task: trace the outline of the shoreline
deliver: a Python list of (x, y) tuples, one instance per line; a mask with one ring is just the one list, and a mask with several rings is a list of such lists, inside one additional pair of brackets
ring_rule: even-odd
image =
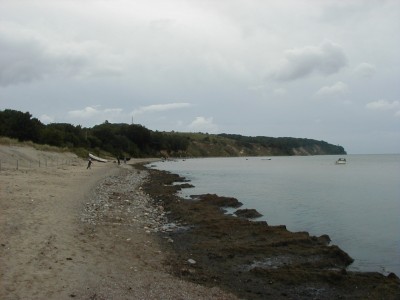
[[(72, 155), (39, 151), (26, 147), (0, 147), (0, 158), (3, 162), (22, 156), (29, 164), (18, 169), (11, 167), (3, 168), (0, 173), (0, 241), (0, 299), (7, 299), (205, 299), (290, 299), (331, 298), (358, 299), (384, 297), (389, 300), (399, 298), (399, 279), (394, 275), (386, 277), (375, 273), (368, 274), (347, 272), (342, 268), (350, 258), (338, 248), (326, 249), (327, 237), (314, 238), (305, 233), (290, 233), (282, 226), (269, 226), (265, 223), (224, 216), (218, 207), (203, 201), (183, 200), (175, 195), (176, 190), (188, 186), (188, 181), (176, 175), (143, 167), (150, 159), (138, 160), (119, 166), (115, 163), (94, 163), (91, 169), (86, 169), (87, 162)], [(41, 157), (48, 159), (74, 159), (73, 163), (31, 167)], [(180, 181), (182, 185), (172, 185)]]
[[(143, 188), (154, 200), (159, 202), (170, 212), (168, 216), (169, 221), (177, 225), (176, 229), (169, 234), (170, 243), (164, 243), (164, 247), (169, 253), (169, 263), (175, 276), (208, 286), (218, 286), (245, 299), (264, 299), (269, 297), (276, 299), (304, 299), (317, 298), (332, 299), (336, 298), (351, 299), (361, 299), (381, 297), (388, 299), (395, 299), (400, 296), (400, 280), (394, 273), (385, 276), (377, 272), (357, 272), (345, 270), (353, 260), (336, 245), (329, 246), (329, 237), (325, 235), (318, 237), (311, 236), (306, 232), (289, 232), (285, 226), (269, 226), (266, 222), (256, 221), (224, 215), (222, 211), (224, 204), (216, 206), (201, 200), (195, 201), (181, 198), (175, 194), (179, 189), (187, 187), (188, 183), (186, 179), (178, 175), (163, 171), (147, 168), (150, 173), (150, 179)], [(223, 198), (213, 195), (215, 201)]]
[[(53, 166), (41, 167), (32, 163), (18, 169), (11, 167), (3, 168), (0, 172), (0, 266), (0, 299), (93, 299), (191, 299), (196, 300), (219, 299), (237, 299), (234, 295), (225, 292), (218, 288), (209, 288), (172, 276), (164, 263), (166, 255), (159, 246), (160, 242), (156, 231), (164, 222), (162, 207), (153, 207), (153, 201), (140, 187), (147, 177), (147, 172), (124, 165), (119, 166), (114, 163), (94, 163), (91, 169), (86, 169), (87, 162), (74, 156), (75, 160), (73, 164), (57, 164)], [(58, 154), (40, 151), (27, 147), (0, 147), (0, 159), (4, 161), (23, 156), (26, 162), (35, 162), (40, 155), (55, 156), (59, 159), (65, 159), (72, 154)], [(13, 157), (8, 153), (12, 150)]]

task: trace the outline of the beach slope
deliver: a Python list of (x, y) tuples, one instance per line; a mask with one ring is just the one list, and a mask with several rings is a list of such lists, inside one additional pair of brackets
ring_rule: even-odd
[(235, 296), (223, 292), (217, 288), (208, 288), (176, 278), (169, 274), (164, 264), (166, 257), (158, 245), (156, 232), (162, 224), (163, 213), (152, 208), (151, 199), (139, 188), (146, 175), (146, 170), (138, 171), (127, 165), (119, 166), (114, 163), (94, 163), (90, 169), (86, 168), (86, 162), (69, 153), (56, 153), (39, 151), (29, 147), (0, 146), (0, 294), (0, 299), (201, 299), (235, 299)]

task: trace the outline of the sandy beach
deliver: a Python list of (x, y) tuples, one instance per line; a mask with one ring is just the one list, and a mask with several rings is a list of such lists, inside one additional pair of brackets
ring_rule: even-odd
[(72, 154), (44, 152), (27, 147), (6, 146), (0, 145), (0, 244), (0, 299), (210, 299), (237, 299), (234, 295), (226, 293), (215, 287), (206, 287), (185, 281), (171, 275), (168, 271), (168, 265), (164, 263), (166, 256), (157, 241), (157, 233), (162, 230), (165, 214), (162, 207), (152, 207), (150, 198), (139, 188), (147, 175), (145, 170), (135, 170), (129, 165), (119, 166), (115, 163), (94, 163), (90, 169), (86, 169), (86, 162)]

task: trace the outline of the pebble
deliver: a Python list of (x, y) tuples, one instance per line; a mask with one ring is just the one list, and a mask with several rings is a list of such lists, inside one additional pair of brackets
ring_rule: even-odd
[[(146, 179), (148, 175), (147, 171), (136, 172), (133, 170), (124, 169), (120, 174), (108, 177), (97, 185), (85, 206), (81, 216), (82, 221), (91, 225), (111, 225), (130, 226), (141, 229), (145, 234), (160, 233), (168, 233), (188, 228), (178, 223), (170, 223), (168, 220), (169, 211), (166, 211), (159, 201), (155, 201), (147, 194), (142, 191), (141, 185)], [(168, 243), (174, 242), (171, 238), (167, 238)], [(126, 237), (127, 242), (132, 239)]]

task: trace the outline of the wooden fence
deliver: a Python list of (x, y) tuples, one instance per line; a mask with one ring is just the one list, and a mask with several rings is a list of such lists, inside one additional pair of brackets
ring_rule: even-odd
[(9, 170), (31, 169), (38, 168), (58, 167), (61, 166), (82, 165), (82, 160), (78, 158), (73, 158), (69, 159), (42, 159), (32, 160), (16, 159), (0, 160), (0, 171)]

